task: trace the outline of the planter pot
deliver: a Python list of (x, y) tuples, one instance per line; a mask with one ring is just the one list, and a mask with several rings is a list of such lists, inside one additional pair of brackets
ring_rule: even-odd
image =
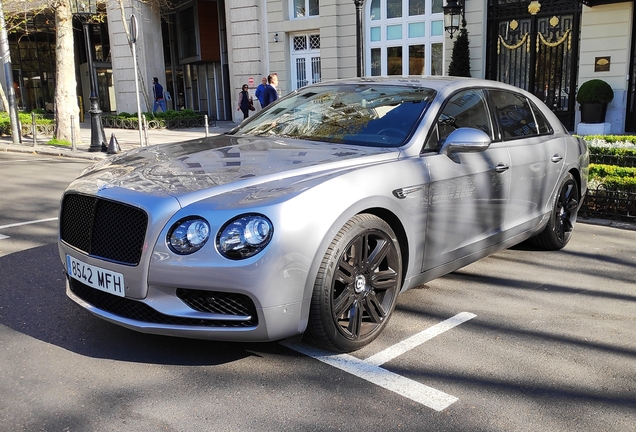
[(607, 103), (585, 103), (580, 105), (581, 117), (581, 122), (586, 123), (604, 123), (607, 109)]

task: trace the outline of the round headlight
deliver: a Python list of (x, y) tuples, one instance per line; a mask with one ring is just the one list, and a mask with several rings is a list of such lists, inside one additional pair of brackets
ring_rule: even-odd
[(217, 237), (217, 245), (218, 249), (222, 255), (228, 258), (237, 260), (247, 258), (255, 255), (265, 248), (272, 238), (273, 228), (271, 221), (262, 215), (252, 214), (240, 216), (226, 223), (220, 231)]
[(210, 230), (209, 224), (205, 219), (198, 217), (189, 218), (181, 220), (174, 224), (168, 233), (167, 242), (171, 250), (176, 253), (182, 255), (194, 253), (203, 247), (209, 238)]

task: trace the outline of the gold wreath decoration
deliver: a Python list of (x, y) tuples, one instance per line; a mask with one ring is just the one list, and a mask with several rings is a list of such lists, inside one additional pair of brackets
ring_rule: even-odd
[[(510, 50), (514, 50), (522, 46), (528, 39), (528, 33), (526, 33), (519, 42), (513, 45), (511, 45), (507, 44), (501, 35), (499, 35), (498, 45), (497, 49), (497, 53), (500, 54), (500, 46), (502, 45), (506, 48)], [(526, 51), (529, 51), (530, 44), (528, 40), (528, 46), (526, 47)]]
[(549, 47), (554, 47), (558, 46), (563, 43), (567, 38), (568, 42), (568, 50), (571, 49), (571, 29), (568, 29), (564, 34), (561, 39), (555, 42), (548, 42), (545, 38), (542, 33), (538, 33), (539, 38), (537, 40), (537, 46), (536, 48), (537, 52), (539, 51), (540, 43), (541, 42), (545, 45)]

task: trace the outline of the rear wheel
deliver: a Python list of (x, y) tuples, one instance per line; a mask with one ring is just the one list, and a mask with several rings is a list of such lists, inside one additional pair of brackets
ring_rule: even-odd
[(397, 297), (401, 287), (402, 273), (402, 260), (398, 240), (390, 226), (380, 218), (369, 214), (360, 214), (350, 219), (336, 235), (323, 259), (314, 287), (307, 334), (316, 344), (333, 351), (347, 352), (360, 349), (375, 339), (386, 325), (395, 307)]
[(549, 221), (544, 230), (531, 239), (532, 244), (541, 248), (548, 250), (558, 250), (563, 248), (569, 242), (577, 216), (580, 199), (579, 189), (577, 183), (572, 175), (569, 172), (560, 183), (557, 195), (555, 199)]

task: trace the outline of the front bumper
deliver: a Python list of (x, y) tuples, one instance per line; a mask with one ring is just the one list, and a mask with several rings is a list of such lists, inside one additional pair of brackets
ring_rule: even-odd
[(66, 287), (67, 296), (89, 312), (105, 320), (142, 333), (212, 340), (257, 342), (278, 340), (303, 333), (307, 324), (300, 319), (302, 310), (309, 307), (309, 303), (295, 303), (266, 308), (257, 308), (249, 298), (232, 294), (211, 291), (206, 293), (216, 305), (216, 311), (205, 311), (205, 301), (199, 303), (195, 292), (188, 303), (184, 302), (183, 291), (180, 296), (174, 289), (158, 287), (150, 287), (148, 299), (140, 300), (116, 296), (87, 286), (78, 281), (67, 276)]

